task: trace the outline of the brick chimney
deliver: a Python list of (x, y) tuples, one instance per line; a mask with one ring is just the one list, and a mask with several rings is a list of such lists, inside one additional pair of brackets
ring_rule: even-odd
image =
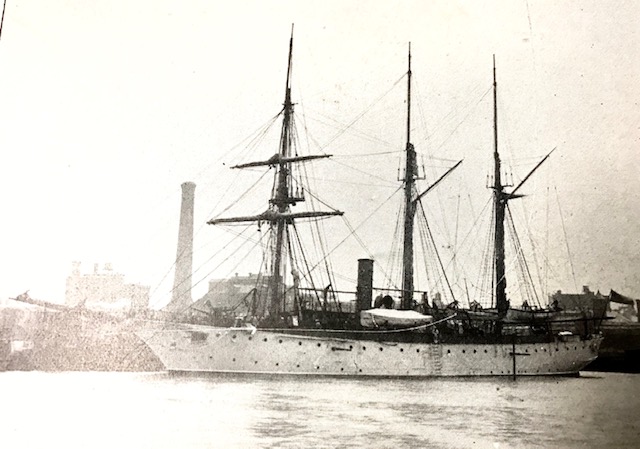
[(181, 185), (182, 189), (182, 196), (176, 260), (175, 267), (175, 274), (174, 283), (171, 300), (167, 307), (168, 311), (175, 312), (184, 312), (192, 303), (192, 297), (191, 293), (192, 283), (193, 247), (194, 215), (194, 201), (196, 184), (192, 182), (186, 182)]

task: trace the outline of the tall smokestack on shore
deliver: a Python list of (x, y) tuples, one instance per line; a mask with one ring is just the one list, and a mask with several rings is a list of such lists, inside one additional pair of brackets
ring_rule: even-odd
[(167, 307), (168, 310), (174, 312), (181, 312), (186, 310), (192, 303), (192, 297), (191, 293), (192, 283), (193, 247), (194, 211), (194, 201), (196, 184), (192, 182), (186, 182), (181, 185), (182, 189), (182, 196), (177, 250), (175, 270), (174, 286), (172, 292), (172, 298)]

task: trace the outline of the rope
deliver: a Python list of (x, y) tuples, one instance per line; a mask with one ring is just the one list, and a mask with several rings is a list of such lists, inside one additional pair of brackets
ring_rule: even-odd
[[(257, 145), (258, 141), (262, 138), (281, 114), (281, 111), (262, 125), (246, 138), (234, 145), (226, 151), (222, 152), (220, 157), (200, 170), (196, 176), (198, 177), (213, 165), (221, 160), (230, 152), (234, 150), (244, 143), (249, 141), (246, 148), (248, 148), (253, 145)], [(174, 268), (178, 259), (184, 254), (182, 252), (173, 262), (151, 292), (151, 297), (157, 291)], [(227, 195), (235, 183), (231, 182), (224, 194), (220, 196), (220, 200), (216, 204), (209, 212), (210, 216), (213, 212)], [(194, 236), (197, 236), (207, 222), (202, 222), (198, 228), (194, 231)], [(256, 183), (249, 188), (243, 195), (245, 195), (256, 186), (259, 181), (266, 175), (268, 171), (260, 177)], [(223, 213), (229, 209), (233, 205), (231, 205), (222, 212)], [(163, 201), (164, 201), (169, 197), (167, 196)]]
[[(355, 235), (355, 231), (359, 228), (373, 216), (377, 211), (397, 193), (402, 187), (399, 187), (384, 201), (374, 210), (353, 230), (352, 234), (347, 235), (346, 237), (337, 244), (326, 254), (325, 258), (328, 257), (338, 248), (353, 235)], [(320, 264), (324, 261), (322, 260), (312, 267), (312, 271)]]
[(395, 88), (404, 78), (406, 74), (403, 74), (391, 87), (391, 88), (376, 99), (370, 106), (365, 109), (357, 116), (342, 130), (338, 133), (325, 144), (322, 148), (325, 148), (334, 142), (334, 141), (348, 130), (358, 121), (370, 110)]
[[(352, 133), (356, 135), (363, 140), (373, 142), (381, 145), (385, 147), (394, 148), (398, 146), (373, 135), (368, 134), (360, 130), (352, 129)], [(312, 111), (318, 114), (320, 118), (312, 116), (311, 115), (310, 119), (325, 126), (340, 129), (333, 124), (337, 124), (341, 126), (346, 126), (333, 118), (321, 113), (317, 111)], [(329, 145), (322, 146), (318, 144), (320, 148), (324, 148)], [(332, 123), (328, 122), (322, 119), (329, 119)], [(353, 157), (358, 157), (356, 156), (350, 156)]]
[(434, 249), (435, 254), (443, 276), (452, 298), (455, 302), (456, 299), (447, 276), (438, 251), (436, 247), (435, 241), (431, 232), (423, 205), (421, 200), (419, 200), (420, 207), (425, 223), (427, 232)]
[[(429, 323), (408, 328), (383, 330), (360, 330), (346, 329), (342, 330), (338, 329), (326, 329), (304, 328), (266, 328), (260, 329), (252, 326), (248, 327), (226, 328), (226, 332), (239, 331), (245, 331), (254, 333), (258, 330), (273, 332), (277, 332), (290, 333), (294, 332), (307, 333), (323, 333), (321, 334), (332, 333), (337, 334), (346, 332), (351, 333), (367, 335), (376, 334), (394, 334), (410, 332), (429, 328), (446, 321), (452, 320), (457, 318), (457, 313), (439, 320)], [(190, 326), (196, 327), (199, 325), (191, 325)]]
[[(529, 267), (523, 252), (523, 248), (516, 230), (514, 221), (513, 220), (513, 215), (507, 202), (507, 213), (510, 231), (513, 235), (514, 246), (516, 247), (516, 253), (520, 269), (522, 272), (523, 282), (526, 292), (530, 299), (535, 300), (536, 304), (541, 307), (541, 304), (537, 293), (534, 286), (533, 281)], [(528, 278), (528, 283), (526, 278)]]
[[(392, 182), (380, 176), (375, 175), (351, 166), (342, 162), (336, 161), (337, 160), (332, 160), (331, 162), (348, 168), (357, 172), (371, 177), (379, 180), (382, 181), (387, 184), (387, 185), (392, 184)], [(395, 183), (392, 185), (395, 186)]]
[(562, 211), (559, 200), (559, 196), (556, 188), (554, 187), (556, 194), (556, 198), (563, 231), (564, 234), (566, 247), (569, 259), (574, 285), (575, 290), (578, 291), (577, 283), (575, 273), (571, 252), (569, 246), (568, 238), (566, 230), (565, 223)]
[(469, 108), (469, 112), (464, 116), (451, 132), (434, 151), (437, 151), (441, 149), (451, 137), (466, 120), (471, 114), (473, 110), (473, 108), (480, 104), (489, 93), (492, 92), (492, 85), (473, 106)]
[[(216, 270), (230, 258), (234, 253), (232, 253), (206, 274), (191, 286), (195, 287), (205, 280)], [(255, 242), (253, 246), (249, 250), (246, 254), (250, 254), (261, 242), (264, 237), (264, 233), (259, 240)], [(234, 271), (237, 267), (245, 258), (241, 258), (239, 262), (233, 267), (229, 270), (228, 274)], [(192, 304), (191, 304), (179, 311), (180, 314), (186, 311), (190, 308)], [(242, 248), (246, 243), (251, 241), (248, 238), (238, 249)]]

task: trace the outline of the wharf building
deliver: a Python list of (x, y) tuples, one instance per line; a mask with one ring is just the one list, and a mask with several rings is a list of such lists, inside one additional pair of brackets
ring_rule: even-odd
[(73, 262), (71, 275), (66, 279), (65, 304), (70, 307), (76, 307), (80, 306), (106, 308), (131, 311), (142, 311), (148, 308), (150, 293), (150, 287), (126, 282), (124, 274), (114, 272), (110, 264), (106, 263), (102, 268), (98, 264), (94, 264), (93, 273), (81, 273), (81, 262)]

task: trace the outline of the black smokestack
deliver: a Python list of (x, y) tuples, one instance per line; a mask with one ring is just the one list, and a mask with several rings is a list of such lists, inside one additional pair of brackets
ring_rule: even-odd
[(357, 299), (356, 304), (356, 312), (358, 313), (363, 310), (371, 309), (373, 290), (372, 283), (373, 285), (373, 260), (369, 259), (358, 259)]

